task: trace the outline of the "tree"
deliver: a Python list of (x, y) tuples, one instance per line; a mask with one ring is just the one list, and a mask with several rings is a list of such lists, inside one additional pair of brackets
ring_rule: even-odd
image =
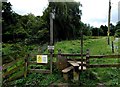
[(46, 27), (49, 31), (49, 13), (52, 12), (53, 8), (55, 12), (54, 28), (54, 36), (55, 38), (53, 39), (58, 40), (73, 39), (77, 38), (78, 37), (77, 34), (79, 32), (80, 28), (80, 24), (81, 14), (82, 14), (80, 9), (78, 8), (82, 5), (80, 3), (74, 2), (70, 3), (72, 2), (63, 2), (65, 3), (59, 2), (61, 3), (54, 2), (50, 2), (47, 9), (45, 9), (45, 10), (42, 17), (43, 19), (43, 20), (47, 21)]
[(2, 31), (3, 39), (3, 43), (5, 40), (5, 42), (9, 40), (13, 40), (14, 38), (14, 32), (13, 34), (14, 30), (14, 27), (17, 23), (19, 19), (20, 15), (17, 14), (12, 11), (11, 6), (12, 6), (10, 2), (2, 2)]
[(115, 34), (116, 37), (120, 37), (120, 20), (115, 27), (115, 31), (116, 29)]
[(103, 36), (107, 36), (108, 27), (105, 25), (106, 26), (101, 25), (100, 28), (100, 30), (101, 28), (103, 32)]

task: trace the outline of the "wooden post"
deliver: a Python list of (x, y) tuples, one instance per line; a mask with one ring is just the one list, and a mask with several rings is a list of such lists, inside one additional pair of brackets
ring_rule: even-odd
[(112, 40), (112, 53), (114, 53), (114, 44)]
[(57, 61), (57, 69), (59, 69), (60, 65), (61, 54), (61, 50), (59, 48), (58, 52)]
[(89, 67), (89, 55), (90, 57), (89, 53), (89, 49), (87, 49), (86, 52), (86, 67)]
[(65, 81), (68, 81), (69, 80), (68, 75), (68, 73), (63, 73), (63, 77)]
[(81, 71), (83, 71), (83, 28), (81, 28)]
[(24, 76), (26, 79), (28, 68), (28, 61), (29, 53), (25, 58), (25, 65), (24, 72)]
[(67, 62), (67, 58), (66, 57), (61, 55), (61, 50), (59, 50), (58, 53), (58, 57), (57, 66), (58, 70), (62, 70), (66, 68), (68, 66)]
[[(50, 46), (54, 45), (53, 44), (53, 24), (54, 14), (52, 13), (50, 13)], [(52, 66), (53, 54), (53, 50), (51, 48), (50, 53), (50, 71), (52, 75)]]
[(108, 45), (110, 45), (110, 36), (109, 38), (110, 32), (110, 22), (111, 10), (111, 0), (109, 0), (109, 5), (108, 18), (108, 33), (107, 31), (108, 35)]
[(79, 79), (79, 72), (78, 67), (80, 66), (75, 66), (73, 70), (73, 80), (78, 81)]

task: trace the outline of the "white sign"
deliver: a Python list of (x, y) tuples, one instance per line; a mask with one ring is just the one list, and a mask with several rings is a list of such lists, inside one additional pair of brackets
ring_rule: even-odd
[(48, 50), (52, 50), (50, 49), (54, 50), (54, 46), (48, 46)]
[(37, 55), (37, 63), (48, 63), (48, 60), (47, 55)]

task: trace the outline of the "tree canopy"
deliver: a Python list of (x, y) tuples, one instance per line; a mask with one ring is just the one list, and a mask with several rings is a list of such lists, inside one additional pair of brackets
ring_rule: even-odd
[[(9, 2), (2, 2), (2, 30), (3, 42), (16, 42), (35, 43), (40, 43), (40, 44), (44, 43), (49, 42), (49, 38), (50, 34), (49, 29), (50, 31), (50, 12), (54, 12), (55, 13), (54, 26), (54, 42), (62, 40), (79, 39), (80, 37), (80, 30), (83, 29), (83, 35), (89, 36), (91, 35), (96, 36), (100, 35), (105, 36), (107, 35), (107, 30), (108, 30), (107, 26), (105, 26), (101, 25), (100, 28), (96, 28), (92, 27), (88, 24), (83, 23), (81, 20), (82, 11), (80, 9), (82, 6), (80, 2), (49, 2), (49, 4), (47, 8), (44, 11), (42, 16), (35, 16), (34, 14), (30, 13), (26, 15), (20, 15), (14, 12), (11, 7), (12, 7), (11, 3)], [(115, 26), (111, 24), (111, 30), (110, 28), (111, 35), (115, 35), (116, 29), (117, 31), (120, 27), (120, 22), (118, 22), (116, 26)]]

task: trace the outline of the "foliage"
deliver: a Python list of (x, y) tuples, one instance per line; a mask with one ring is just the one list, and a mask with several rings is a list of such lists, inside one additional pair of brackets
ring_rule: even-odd
[(119, 29), (115, 31), (115, 35), (116, 37), (120, 37), (120, 29)]
[(70, 39), (74, 39), (78, 37), (80, 29), (80, 25), (79, 27), (80, 23), (79, 22), (81, 18), (81, 10), (79, 9), (81, 6), (81, 4), (76, 2), (63, 2), (65, 3), (59, 2), (60, 3), (54, 2), (50, 2), (47, 9), (45, 9), (45, 12), (44, 10), (42, 18), (46, 21), (47, 21), (47, 25), (49, 29), (49, 13), (53, 11), (54, 11), (55, 15), (54, 26), (54, 37), (55, 41)]

